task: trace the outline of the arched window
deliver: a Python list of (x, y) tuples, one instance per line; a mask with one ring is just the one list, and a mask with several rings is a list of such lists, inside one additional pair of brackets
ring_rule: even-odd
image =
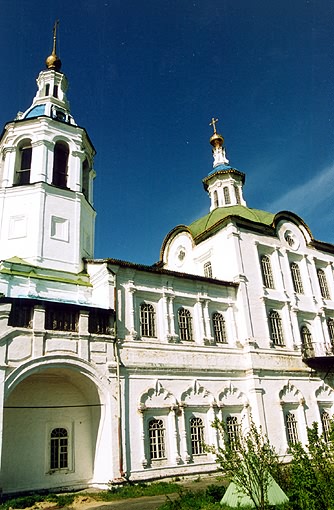
[(50, 469), (59, 469), (68, 468), (68, 431), (64, 428), (56, 428), (51, 431), (50, 446)]
[(89, 165), (87, 159), (85, 159), (85, 160), (82, 167), (82, 192), (87, 200), (89, 200), (89, 171), (90, 173)]
[(153, 305), (144, 303), (140, 307), (140, 320), (141, 332), (141, 336), (148, 337), (155, 337), (155, 311)]
[(313, 357), (314, 353), (313, 342), (311, 333), (306, 325), (303, 325), (300, 330), (303, 352), (305, 357)]
[(240, 437), (240, 425), (236, 416), (228, 416), (226, 419), (226, 428), (227, 440), (229, 445), (231, 449), (236, 450), (238, 450), (239, 443)]
[(330, 340), (333, 349), (334, 347), (334, 319), (331, 317), (330, 316), (327, 320), (327, 324), (328, 332)]
[(151, 460), (162, 459), (166, 457), (165, 440), (165, 430), (163, 420), (159, 419), (151, 419), (148, 424), (149, 437), (150, 455)]
[(221, 313), (215, 312), (212, 316), (213, 329), (214, 339), (216, 343), (227, 343), (227, 338), (225, 325), (225, 321), (223, 316)]
[(240, 192), (239, 187), (235, 185), (234, 187), (236, 202), (237, 204), (241, 204)]
[(284, 340), (282, 324), (281, 318), (278, 312), (272, 309), (269, 313), (269, 320), (270, 338), (274, 345), (280, 346), (284, 346)]
[(180, 340), (183, 341), (188, 341), (192, 340), (192, 318), (190, 313), (189, 310), (182, 308), (181, 307), (178, 311), (178, 318), (179, 332)]
[(285, 416), (286, 429), (287, 437), (288, 444), (290, 445), (298, 443), (298, 437), (297, 422), (295, 414), (291, 412), (287, 412)]
[(205, 263), (203, 268), (204, 270), (204, 276), (210, 278), (212, 278), (212, 265), (210, 261), (209, 261)]
[(190, 418), (190, 427), (191, 447), (191, 451), (193, 455), (200, 455), (205, 453), (204, 446), (204, 425), (202, 419), (197, 417)]
[(30, 140), (25, 140), (19, 145), (18, 152), (18, 158), (16, 163), (16, 167), (15, 184), (18, 185), (22, 185), (29, 184), (30, 180), (30, 176), (32, 156), (32, 149)]
[(270, 258), (266, 255), (262, 255), (260, 258), (261, 266), (262, 271), (263, 283), (266, 288), (269, 288), (274, 289), (274, 283), (272, 271)]
[(302, 293), (304, 293), (302, 281), (301, 276), (300, 269), (298, 264), (294, 262), (293, 261), (290, 265), (291, 272), (294, 289), (296, 293), (304, 294)]
[(68, 165), (69, 149), (66, 143), (62, 142), (56, 142), (54, 149), (53, 175), (52, 184), (59, 187), (64, 188), (67, 186), (67, 169)]
[(330, 438), (331, 421), (329, 413), (327, 411), (323, 410), (321, 413), (321, 420), (324, 438), (326, 442), (329, 442)]
[(214, 206), (216, 209), (219, 205), (218, 194), (216, 190), (213, 192), (213, 196)]
[(330, 299), (330, 296), (327, 281), (325, 273), (326, 272), (322, 269), (317, 269), (317, 274), (320, 288), (321, 296), (325, 299)]
[(226, 185), (223, 189), (223, 193), (224, 197), (225, 205), (229, 205), (231, 202), (229, 189)]

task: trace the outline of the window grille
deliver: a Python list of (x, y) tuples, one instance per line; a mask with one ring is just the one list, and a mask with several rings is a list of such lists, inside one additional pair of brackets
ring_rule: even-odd
[(213, 194), (214, 202), (214, 206), (216, 209), (219, 205), (218, 194), (216, 190), (215, 190)]
[(78, 311), (74, 310), (70, 306), (66, 307), (58, 307), (54, 306), (46, 309), (46, 314), (45, 325), (46, 329), (51, 330), (65, 331), (74, 332), (78, 332), (78, 323), (79, 315)]
[(204, 276), (210, 278), (212, 278), (212, 265), (210, 261), (209, 261), (204, 264)]
[(223, 193), (224, 197), (225, 205), (229, 205), (231, 202), (229, 189), (227, 186), (223, 188)]
[(303, 325), (305, 326), (302, 326), (300, 331), (301, 337), (304, 356), (309, 357), (313, 357), (314, 353), (312, 336), (307, 326)]
[(269, 316), (270, 336), (272, 341), (274, 345), (280, 346), (284, 346), (284, 338), (281, 318), (278, 312), (274, 310), (269, 311)]
[(20, 299), (12, 303), (8, 324), (13, 327), (32, 328), (33, 306), (32, 304), (23, 303)]
[(236, 416), (229, 416), (226, 420), (226, 428), (227, 440), (229, 445), (231, 449), (236, 450), (238, 450), (240, 438), (240, 425)]
[(291, 273), (294, 289), (296, 293), (304, 294), (304, 291), (301, 276), (299, 265), (294, 262), (290, 264)]
[(323, 269), (317, 269), (317, 274), (320, 288), (321, 296), (325, 299), (330, 299), (330, 296), (327, 281), (325, 273)]
[(148, 337), (155, 337), (155, 311), (153, 305), (143, 303), (140, 307), (140, 318), (141, 332), (141, 336)]
[(330, 316), (327, 320), (327, 326), (330, 340), (332, 347), (333, 349), (334, 347), (334, 319), (331, 317)]
[(163, 420), (159, 419), (151, 419), (148, 424), (149, 434), (150, 456), (151, 460), (162, 459), (166, 457), (165, 444), (165, 431), (164, 427)]
[(67, 171), (69, 152), (69, 148), (65, 143), (61, 142), (56, 142), (54, 149), (53, 175), (52, 184), (59, 187), (64, 188), (67, 186)]
[(221, 313), (215, 312), (212, 317), (214, 338), (215, 342), (220, 343), (227, 343), (227, 337), (226, 332), (225, 321), (223, 316)]
[(326, 442), (328, 442), (330, 441), (330, 437), (331, 421), (329, 413), (327, 411), (323, 410), (321, 413), (321, 420), (323, 432), (323, 435)]
[(237, 204), (241, 204), (240, 191), (238, 186), (234, 186), (235, 195), (236, 201)]
[(202, 419), (197, 417), (193, 417), (190, 421), (190, 428), (191, 446), (191, 450), (193, 455), (200, 455), (205, 453), (204, 446), (204, 425)]
[(68, 431), (64, 428), (56, 428), (51, 431), (50, 458), (50, 469), (61, 469), (68, 468)]
[(89, 314), (89, 321), (88, 325), (89, 333), (93, 334), (97, 334), (106, 335), (110, 334), (110, 322), (111, 318), (109, 310), (92, 310)]
[(190, 313), (189, 310), (183, 309), (185, 308), (180, 308), (178, 311), (178, 318), (179, 332), (180, 340), (183, 341), (188, 341), (192, 340), (192, 318)]
[(263, 279), (263, 283), (266, 288), (269, 288), (274, 289), (274, 283), (272, 271), (270, 258), (266, 255), (262, 255), (260, 259), (262, 272)]
[(290, 412), (288, 412), (285, 417), (286, 421), (286, 426), (287, 440), (289, 445), (292, 445), (298, 443), (299, 439), (298, 440), (297, 421), (294, 413)]

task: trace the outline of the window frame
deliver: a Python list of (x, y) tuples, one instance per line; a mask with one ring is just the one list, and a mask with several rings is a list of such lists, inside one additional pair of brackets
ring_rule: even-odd
[(261, 267), (262, 279), (264, 287), (271, 289), (275, 289), (275, 285), (272, 268), (271, 259), (270, 255), (266, 254), (261, 254), (260, 257), (260, 263)]
[(202, 418), (197, 416), (192, 416), (189, 420), (190, 438), (191, 454), (194, 456), (205, 455), (205, 426)]
[(281, 315), (277, 310), (271, 309), (268, 313), (268, 317), (270, 337), (272, 343), (276, 346), (281, 347), (285, 346), (284, 332), (283, 325)]
[(148, 443), (149, 457), (151, 462), (159, 461), (167, 459), (166, 436), (166, 430), (164, 421), (162, 418), (150, 417), (147, 423), (148, 439)]
[(215, 343), (223, 344), (227, 344), (228, 342), (226, 327), (226, 322), (223, 314), (217, 311), (212, 313), (212, 321), (213, 335)]
[(207, 278), (212, 278), (213, 276), (212, 269), (212, 265), (211, 261), (206, 261), (203, 266), (204, 276)]
[(321, 424), (322, 426), (323, 436), (325, 440), (325, 442), (330, 442), (331, 422), (331, 418), (329, 413), (326, 409), (322, 409), (320, 413)]
[(330, 300), (331, 298), (328, 285), (326, 274), (324, 269), (319, 267), (316, 270), (317, 274), (320, 291), (322, 298)]
[[(49, 445), (50, 449), (49, 462), (49, 466), (50, 472), (68, 470), (70, 469), (70, 439), (69, 430), (64, 426), (58, 426), (52, 428), (49, 434)], [(64, 435), (52, 436), (55, 431), (63, 431), (67, 434)], [(65, 444), (61, 444), (62, 441), (65, 441)], [(63, 464), (65, 459), (65, 465), (60, 465)]]
[(230, 191), (228, 186), (224, 186), (223, 188), (223, 192), (224, 200), (225, 205), (230, 205), (231, 203)]
[(179, 307), (177, 315), (178, 317), (178, 321), (179, 337), (181, 341), (192, 341), (194, 340), (193, 335), (192, 320), (192, 316), (191, 312), (187, 309), (183, 307)]
[(286, 435), (288, 446), (290, 446), (299, 442), (298, 426), (298, 423), (295, 411), (291, 410), (287, 410), (289, 411), (286, 411), (284, 417), (285, 423), (285, 427)]
[(298, 263), (294, 261), (293, 260), (290, 264), (290, 268), (294, 291), (299, 294), (304, 294), (304, 290), (303, 285), (300, 268)]
[(151, 338), (156, 338), (156, 317), (155, 319), (156, 314), (154, 306), (150, 303), (144, 302), (140, 304), (140, 333), (142, 337)]
[(308, 325), (306, 324), (302, 324), (300, 328), (300, 334), (302, 346), (302, 349), (304, 356), (309, 357), (314, 357), (314, 350), (313, 339), (312, 334)]
[(226, 434), (226, 440), (231, 450), (233, 450), (237, 451), (239, 448), (238, 449), (238, 444), (240, 440), (241, 428), (241, 424), (239, 421), (237, 416), (233, 415), (228, 415), (230, 416), (226, 416), (225, 420)]
[(327, 327), (329, 338), (332, 348), (333, 350), (334, 348), (334, 318), (332, 317), (327, 317), (326, 320)]

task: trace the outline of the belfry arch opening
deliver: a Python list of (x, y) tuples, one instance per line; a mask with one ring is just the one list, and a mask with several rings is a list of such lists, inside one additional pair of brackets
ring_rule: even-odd
[(54, 152), (53, 171), (52, 184), (58, 187), (65, 188), (67, 187), (68, 161), (69, 155), (69, 146), (64, 142), (60, 141), (55, 143)]
[(2, 489), (6, 492), (28, 489), (45, 489), (64, 485), (76, 487), (79, 483), (87, 485), (93, 480), (97, 453), (98, 438), (102, 424), (102, 405), (97, 388), (93, 381), (74, 368), (58, 367), (35, 372), (19, 382), (6, 399), (4, 409), (4, 428), (2, 454)]
[(20, 142), (17, 149), (17, 154), (16, 159), (15, 168), (14, 185), (22, 185), (29, 184), (30, 180), (31, 165), (32, 157), (32, 148), (30, 139), (25, 139)]

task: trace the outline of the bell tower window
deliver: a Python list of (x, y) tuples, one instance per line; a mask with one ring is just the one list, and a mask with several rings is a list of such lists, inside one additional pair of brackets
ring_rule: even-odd
[(26, 140), (28, 141), (23, 142), (19, 149), (18, 159), (16, 167), (15, 184), (20, 185), (29, 184), (30, 180), (30, 175), (32, 155), (32, 149), (30, 140)]
[(215, 190), (213, 194), (214, 203), (214, 207), (217, 208), (219, 206), (218, 195), (217, 191)]
[(85, 159), (82, 169), (82, 192), (86, 199), (89, 201), (89, 165), (87, 159)]
[(50, 92), (50, 85), (48, 82), (45, 86), (45, 95), (48, 96), (49, 96)]
[(56, 98), (58, 98), (58, 85), (54, 85), (53, 90), (53, 96)]
[(53, 185), (64, 188), (67, 186), (67, 170), (69, 153), (69, 149), (66, 143), (60, 142), (55, 143), (54, 152), (53, 175), (52, 183)]
[(229, 205), (231, 202), (229, 190), (229, 189), (227, 186), (223, 188), (224, 199), (225, 201), (225, 205)]

